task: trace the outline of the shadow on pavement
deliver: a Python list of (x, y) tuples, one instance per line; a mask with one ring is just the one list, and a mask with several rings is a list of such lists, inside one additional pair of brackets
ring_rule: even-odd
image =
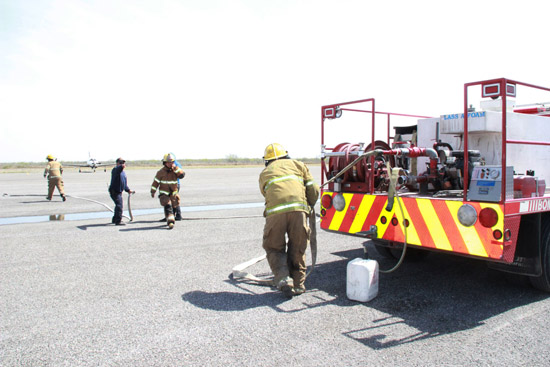
[[(379, 293), (375, 299), (365, 304), (349, 300), (346, 296), (346, 268), (349, 261), (363, 255), (362, 249), (333, 253), (343, 258), (342, 260), (319, 264), (306, 282), (308, 293), (292, 299), (293, 308), (285, 306), (287, 299), (279, 292), (266, 287), (254, 286), (230, 279), (225, 281), (246, 292), (218, 292), (192, 291), (182, 295), (182, 300), (201, 308), (222, 311), (237, 311), (268, 306), (280, 312), (299, 312), (307, 309), (329, 305), (344, 307), (356, 307), (361, 305), (384, 313), (384, 317), (373, 319), (365, 319), (365, 327), (347, 331), (342, 334), (373, 349), (382, 349), (474, 328), (483, 324), (485, 320), (515, 308), (546, 299), (549, 295), (540, 292), (525, 284), (514, 284), (508, 281), (506, 274), (489, 269), (483, 261), (432, 252), (424, 261), (406, 261), (398, 270), (389, 274), (380, 274)], [(390, 269), (396, 262), (379, 257), (375, 250), (369, 248), (369, 254), (379, 262), (381, 269)], [(295, 299), (301, 300), (297, 310)]]
[[(507, 274), (489, 269), (483, 261), (437, 253), (432, 253), (422, 261), (405, 261), (401, 268), (391, 274), (380, 274), (379, 296), (364, 305), (387, 315), (381, 318), (370, 320), (368, 326), (345, 332), (344, 335), (373, 349), (382, 349), (417, 341), (472, 328), (483, 325), (485, 320), (513, 309), (546, 299), (549, 295), (536, 290), (528, 284), (511, 283)], [(390, 269), (397, 260), (388, 260), (379, 256), (373, 248), (369, 247), (369, 254), (379, 262), (381, 269)], [(363, 255), (360, 251), (351, 256), (342, 254), (346, 259), (342, 265), (341, 276), (345, 278), (345, 266), (349, 260)], [(344, 289), (337, 293), (337, 298), (343, 300), (346, 296)], [(359, 303), (347, 300), (342, 305)]]
[(102, 227), (111, 226), (115, 226), (111, 223), (103, 223), (99, 224), (95, 224), (85, 225), (81, 225), (77, 226), (78, 229), (86, 231), (88, 228)]
[[(163, 229), (168, 229), (165, 223), (160, 223), (157, 221), (134, 221), (132, 222), (124, 222), (127, 223), (123, 226), (116, 226), (110, 222), (95, 224), (83, 225), (77, 226), (78, 229), (83, 230), (87, 230), (88, 228), (103, 227), (111, 226), (123, 232), (136, 231), (141, 231)], [(156, 224), (152, 226), (144, 226), (146, 227), (141, 226), (132, 228), (135, 224), (154, 224), (152, 223)]]
[[(168, 230), (168, 228), (165, 222), (160, 222), (157, 220), (154, 220), (150, 221), (134, 221), (126, 223), (126, 226), (122, 227), (121, 227), (120, 231), (123, 232), (140, 231), (153, 230), (157, 230), (161, 229), (164, 230)], [(142, 227), (144, 226), (142, 226), (131, 228), (134, 226), (138, 224), (154, 224), (154, 225)]]

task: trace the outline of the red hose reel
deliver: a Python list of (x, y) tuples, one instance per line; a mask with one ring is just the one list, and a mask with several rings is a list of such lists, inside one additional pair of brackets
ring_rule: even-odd
[[(386, 167), (388, 163), (394, 168), (396, 159), (392, 156), (387, 158), (379, 157), (374, 158), (374, 167), (372, 167), (371, 158), (366, 158), (359, 161), (350, 169), (343, 174), (340, 182), (345, 192), (368, 192), (369, 175), (374, 174), (374, 183), (375, 189), (378, 189), (381, 182), (380, 175), (386, 174)], [(342, 154), (330, 156), (328, 163), (328, 170), (326, 170), (326, 178), (329, 179), (341, 171), (355, 160), (359, 155), (374, 149), (390, 150), (391, 148), (388, 144), (383, 141), (375, 141), (375, 145), (373, 149), (370, 144), (363, 150), (361, 150), (362, 144), (344, 143), (338, 144), (332, 151), (332, 153), (340, 153)]]

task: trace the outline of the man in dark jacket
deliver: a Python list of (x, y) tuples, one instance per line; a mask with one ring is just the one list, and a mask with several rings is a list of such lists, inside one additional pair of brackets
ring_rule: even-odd
[(112, 223), (116, 225), (126, 225), (122, 221), (123, 207), (122, 192), (125, 191), (129, 193), (133, 193), (135, 192), (130, 190), (127, 184), (127, 178), (124, 169), (126, 167), (124, 159), (118, 158), (116, 161), (116, 166), (112, 169), (111, 176), (111, 182), (109, 188), (109, 192), (112, 199), (115, 205), (114, 214), (112, 219)]

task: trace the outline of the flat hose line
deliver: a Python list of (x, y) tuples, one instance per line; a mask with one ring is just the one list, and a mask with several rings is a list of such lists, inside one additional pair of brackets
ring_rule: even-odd
[[(250, 216), (240, 216), (218, 217), (183, 217), (182, 220), (211, 220), (232, 219), (243, 219), (259, 217), (264, 217), (261, 215), (252, 215)], [(114, 212), (114, 210), (104, 203), (94, 200), (86, 198), (69, 195), (65, 195), (68, 197), (84, 200), (92, 202), (99, 204), (103, 206), (112, 212)], [(130, 198), (132, 194), (129, 193), (127, 203), (129, 215), (130, 216), (122, 215), (126, 218), (130, 219), (130, 221), (133, 221), (133, 217), (131, 209), (131, 205)]]
[[(276, 286), (273, 283), (273, 277), (259, 277), (245, 271), (245, 269), (257, 263), (266, 259), (266, 254), (260, 256), (239, 264), (232, 269), (232, 276), (234, 280), (258, 284), (268, 286)], [(309, 244), (312, 262), (310, 269), (306, 273), (306, 278), (312, 273), (316, 264), (317, 256), (317, 241), (316, 220), (316, 216), (314, 208), (311, 208), (308, 218), (309, 226), (311, 230)]]
[[(87, 201), (95, 203), (103, 206), (109, 210), (110, 211), (114, 213), (114, 209), (110, 208), (107, 204), (91, 199), (65, 194), (67, 195), (64, 196), (73, 198)], [(128, 197), (127, 203), (129, 215), (129, 217), (123, 214), (123, 216), (131, 221), (133, 221), (133, 216), (131, 210), (130, 200), (131, 194), (129, 194)]]
[[(240, 216), (218, 217), (198, 217), (182, 218), (182, 220), (209, 220), (232, 219), (245, 219), (249, 218), (264, 217), (261, 215), (253, 215), (249, 216)], [(87, 198), (71, 195), (66, 194), (65, 197), (70, 197), (76, 199), (83, 200), (95, 203), (100, 205), (112, 212), (114, 212), (114, 210), (106, 204), (102, 202), (95, 200)], [(131, 201), (130, 199), (132, 194), (128, 194), (127, 204), (129, 216), (124, 215), (122, 216), (132, 221), (134, 218), (131, 209)], [(5, 193), (4, 193), (3, 196), (15, 196)], [(33, 196), (31, 195), (24, 195), (27, 196)], [(38, 196), (43, 196), (41, 195), (35, 195)], [(20, 194), (16, 196), (21, 196)]]
[[(244, 263), (240, 264), (233, 268), (233, 278), (236, 280), (244, 280), (253, 281), (260, 284), (268, 285), (272, 285), (273, 281), (270, 279), (260, 278), (246, 272), (243, 270), (260, 261), (264, 260), (267, 256), (263, 255), (262, 256), (255, 258)], [(312, 260), (312, 264), (310, 269), (306, 274), (306, 278), (312, 272), (316, 264), (317, 250), (316, 225), (316, 217), (315, 210), (312, 208), (308, 217), (309, 225), (311, 229), (310, 240), (310, 248)], [(261, 215), (256, 215), (252, 216), (241, 216), (219, 217), (206, 217), (182, 218), (182, 220), (194, 220), (237, 219), (241, 219), (259, 217), (264, 217)], [(69, 195), (65, 195), (73, 198), (85, 200), (99, 204), (113, 212), (113, 209), (101, 202), (95, 200)], [(130, 218), (126, 217), (132, 221), (133, 220), (133, 216), (131, 212), (130, 200), (131, 194), (128, 194), (128, 207)]]

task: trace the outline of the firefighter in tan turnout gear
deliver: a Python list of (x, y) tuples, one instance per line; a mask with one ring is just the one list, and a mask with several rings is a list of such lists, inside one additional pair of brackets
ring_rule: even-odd
[(63, 201), (66, 201), (66, 197), (64, 192), (64, 188), (62, 178), (63, 167), (62, 167), (61, 163), (57, 162), (51, 154), (46, 157), (48, 163), (44, 171), (44, 177), (48, 176), (48, 194), (46, 198), (48, 200), (52, 199), (55, 188), (57, 188), (60, 195)]
[(182, 179), (185, 175), (185, 172), (175, 164), (175, 157), (170, 153), (164, 155), (162, 162), (163, 162), (163, 168), (158, 171), (152, 184), (151, 191), (151, 197), (154, 197), (158, 189), (160, 204), (164, 207), (164, 211), (167, 223), (170, 229), (175, 225), (174, 208), (180, 207), (180, 197), (178, 193), (178, 178)]
[[(263, 157), (266, 167), (260, 174), (259, 183), (261, 192), (265, 198), (265, 208), (264, 215), (266, 219), (263, 237), (263, 245), (269, 265), (274, 275), (274, 285), (288, 297), (305, 293), (305, 286), (306, 268), (305, 255), (310, 232), (307, 222), (307, 215), (315, 204), (319, 195), (319, 188), (315, 183), (306, 165), (301, 162), (289, 158), (288, 153), (281, 145), (274, 143), (267, 146)], [(285, 235), (289, 235), (287, 244)]]

